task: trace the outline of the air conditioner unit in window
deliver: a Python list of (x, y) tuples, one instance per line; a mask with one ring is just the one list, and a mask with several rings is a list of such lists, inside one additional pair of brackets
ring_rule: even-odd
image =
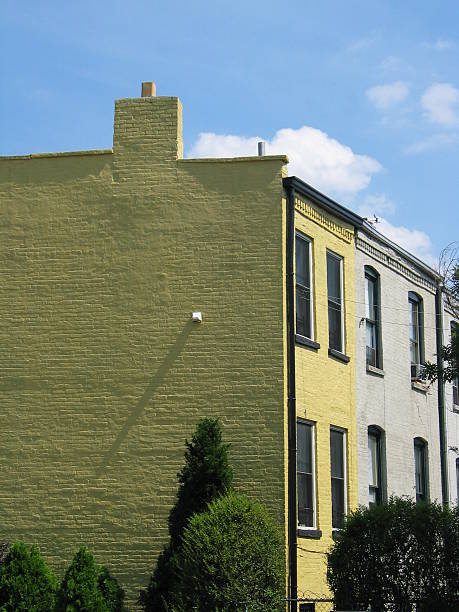
[(366, 363), (371, 366), (376, 367), (376, 349), (368, 346), (366, 348)]
[(411, 364), (411, 379), (414, 380), (423, 380), (425, 379), (424, 368), (421, 364)]

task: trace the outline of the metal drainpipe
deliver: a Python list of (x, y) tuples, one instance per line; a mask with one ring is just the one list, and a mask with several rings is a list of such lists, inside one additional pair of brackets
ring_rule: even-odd
[(296, 451), (297, 438), (296, 431), (296, 407), (295, 384), (295, 332), (294, 309), (295, 292), (294, 283), (294, 246), (295, 236), (294, 209), (295, 192), (293, 187), (289, 185), (287, 189), (287, 204), (286, 208), (287, 224), (286, 256), (287, 274), (286, 280), (287, 290), (287, 357), (288, 379), (288, 531), (289, 553), (289, 612), (297, 612), (297, 514)]
[(445, 396), (445, 385), (442, 379), (444, 366), (441, 352), (443, 345), (443, 305), (442, 288), (439, 283), (437, 287), (435, 304), (436, 310), (436, 333), (437, 355), (438, 387), (438, 406), (439, 422), (440, 444), (441, 474), (442, 496), (442, 502), (444, 506), (449, 506), (448, 459), (446, 425)]

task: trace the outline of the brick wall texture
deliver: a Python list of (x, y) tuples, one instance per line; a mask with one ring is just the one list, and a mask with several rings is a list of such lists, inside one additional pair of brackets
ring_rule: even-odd
[[(415, 496), (414, 437), (420, 437), (428, 443), (430, 498), (441, 502), (440, 453), (437, 385), (412, 385), (410, 369), (410, 356), (408, 292), (415, 292), (422, 298), (424, 311), (424, 334), (425, 360), (436, 361), (436, 343), (435, 286), (432, 278), (427, 276), (413, 264), (385, 244), (371, 236), (360, 233), (356, 255), (356, 318), (358, 322), (356, 363), (357, 375), (358, 467), (359, 503), (368, 505), (368, 426), (373, 425), (383, 430), (385, 435), (387, 478), (387, 495), (402, 495)], [(365, 309), (365, 266), (371, 266), (379, 275), (381, 302), (382, 370), (380, 374), (366, 371), (366, 352)]]
[[(264, 502), (282, 526), (285, 521), (285, 360), (282, 174), (285, 159), (277, 157), (236, 161), (181, 160), (181, 103), (175, 98), (147, 98), (117, 101), (113, 151), (0, 159), (0, 318), (0, 385), (2, 424), (0, 431), (0, 538), (35, 543), (60, 576), (79, 545), (87, 544), (100, 562), (106, 563), (127, 589), (130, 606), (147, 583), (156, 558), (167, 539), (167, 517), (177, 491), (176, 475), (183, 463), (184, 442), (201, 416), (220, 416), (226, 441), (230, 442), (236, 489)], [(202, 310), (203, 323), (191, 323), (191, 312)]]

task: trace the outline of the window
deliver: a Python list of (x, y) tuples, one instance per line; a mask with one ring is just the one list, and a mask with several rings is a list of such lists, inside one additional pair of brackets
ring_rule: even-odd
[(344, 431), (339, 429), (331, 428), (330, 433), (330, 448), (331, 470), (332, 517), (332, 528), (337, 529), (342, 527), (343, 518), (346, 512), (347, 501), (346, 464), (346, 435)]
[(313, 339), (312, 295), (312, 270), (311, 241), (304, 236), (297, 233), (295, 244), (295, 270), (296, 292), (296, 334)]
[(369, 482), (369, 506), (383, 503), (386, 497), (385, 493), (384, 454), (384, 434), (377, 426), (370, 426), (368, 429), (368, 460)]
[(343, 293), (342, 272), (342, 258), (330, 252), (327, 252), (327, 279), (328, 301), (329, 344), (329, 348), (344, 353), (344, 330), (343, 301), (342, 297)]
[[(452, 381), (453, 399), (453, 405), (457, 410), (459, 407), (459, 377), (455, 377)], [(452, 344), (454, 335), (458, 334), (459, 328), (458, 330), (459, 325), (455, 322), (451, 322), (451, 339), (450, 341)]]
[(297, 423), (297, 485), (298, 507), (298, 526), (314, 528), (316, 526), (315, 493), (315, 455), (314, 440), (315, 428), (313, 423), (300, 420)]
[(366, 361), (367, 365), (379, 368), (382, 368), (382, 362), (380, 346), (380, 327), (379, 276), (372, 268), (365, 266), (365, 293), (366, 315)]
[(421, 365), (424, 361), (423, 315), (423, 305), (422, 298), (415, 293), (409, 291), (409, 315), (410, 321), (409, 325), (410, 333), (410, 349), (411, 371), (411, 379), (417, 379), (421, 378)]
[(414, 443), (415, 474), (416, 498), (416, 502), (424, 501), (428, 501), (428, 466), (427, 447), (427, 443), (420, 438), (415, 438)]

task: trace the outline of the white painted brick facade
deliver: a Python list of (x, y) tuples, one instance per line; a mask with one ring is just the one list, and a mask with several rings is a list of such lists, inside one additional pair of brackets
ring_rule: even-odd
[[(445, 392), (446, 422), (447, 431), (448, 465), (449, 499), (451, 504), (459, 503), (458, 490), (458, 479), (456, 461), (459, 460), (459, 452), (454, 449), (459, 449), (459, 405), (453, 405), (453, 386), (450, 382), (445, 384)], [(443, 344), (449, 344), (451, 340), (451, 322), (457, 321), (454, 317), (452, 312), (445, 307), (443, 321)]]
[[(435, 361), (436, 339), (435, 291), (434, 278), (430, 278), (399, 252), (365, 231), (360, 231), (356, 239), (356, 307), (357, 327), (356, 368), (357, 390), (358, 460), (359, 504), (368, 505), (368, 426), (375, 425), (385, 431), (387, 478), (387, 496), (396, 495), (415, 496), (414, 455), (414, 437), (422, 437), (428, 444), (430, 500), (441, 500), (440, 448), (437, 387), (436, 383), (423, 390), (413, 388), (410, 371), (409, 321), (408, 294), (411, 290), (422, 297), (424, 312), (424, 339), (426, 360)], [(380, 285), (382, 356), (383, 376), (367, 372), (366, 361), (365, 299), (364, 266), (370, 266), (380, 274)]]

